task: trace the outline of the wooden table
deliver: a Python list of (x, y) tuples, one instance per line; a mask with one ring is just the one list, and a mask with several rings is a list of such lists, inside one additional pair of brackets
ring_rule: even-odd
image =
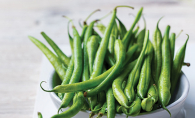
[[(74, 19), (77, 28), (81, 31), (77, 23), (80, 18), (85, 19), (87, 15), (96, 9), (100, 8), (102, 10), (88, 20), (90, 21), (103, 16), (112, 10), (116, 5), (120, 5), (122, 4), (134, 6), (135, 10), (124, 8), (118, 9), (118, 15), (129, 29), (134, 17), (127, 14), (131, 13), (136, 14), (140, 7), (144, 6), (144, 13), (147, 23), (147, 27), (150, 31), (150, 36), (151, 38), (157, 21), (160, 17), (165, 16), (162, 20), (159, 25), (163, 33), (167, 24), (171, 25), (171, 32), (175, 32), (178, 34), (180, 30), (184, 30), (176, 42), (177, 47), (178, 46), (182, 45), (186, 38), (186, 32), (191, 36), (188, 44), (195, 44), (195, 7), (195, 2), (184, 2), (172, 0), (160, 0), (157, 2), (150, 0), (146, 1), (142, 0), (138, 2), (131, 0), (112, 0), (112, 2), (103, 0), (92, 1), (82, 0), (75, 0), (73, 1), (69, 0), (63, 1), (57, 0), (53, 1), (43, 0), (40, 1), (36, 0), (0, 0), (0, 56), (1, 54), (0, 63), (0, 117), (3, 118), (31, 118), (33, 113), (34, 106), (37, 90), (39, 86), (39, 77), (42, 60), (42, 54), (37, 47), (34, 46), (27, 37), (29, 35), (36, 37), (46, 44), (46, 43), (39, 33), (44, 30), (57, 44), (68, 44), (67, 27), (67, 20), (60, 16), (65, 15)], [(105, 24), (109, 22), (110, 16), (101, 22)], [(143, 21), (139, 21), (139, 25), (143, 28)], [(193, 51), (190, 53), (194, 54)]]

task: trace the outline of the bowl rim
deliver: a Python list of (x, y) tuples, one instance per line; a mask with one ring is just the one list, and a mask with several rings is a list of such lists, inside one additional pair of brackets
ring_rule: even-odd
[[(167, 109), (170, 109), (178, 104), (186, 99), (189, 92), (190, 86), (189, 80), (188, 79), (184, 73), (183, 72), (182, 70), (181, 73), (181, 78), (183, 75), (183, 79), (184, 77), (187, 85), (187, 86), (184, 87), (183, 93), (176, 101), (172, 103), (167, 106)], [(152, 111), (144, 113), (139, 114), (138, 116), (142, 116), (150, 114), (154, 114), (165, 111), (163, 108), (162, 108)], [(55, 72), (55, 70), (53, 70), (53, 71), (49, 78), (48, 79), (48, 84), (49, 82), (48, 86), (49, 90), (53, 89), (52, 84), (53, 75)], [(50, 92), (51, 97), (54, 97), (57, 101), (61, 103), (61, 99), (54, 93), (56, 92)], [(127, 116), (123, 113), (121, 114), (115, 114), (118, 116), (124, 115)], [(90, 112), (89, 110), (88, 110), (84, 111), (83, 112), (91, 113)]]

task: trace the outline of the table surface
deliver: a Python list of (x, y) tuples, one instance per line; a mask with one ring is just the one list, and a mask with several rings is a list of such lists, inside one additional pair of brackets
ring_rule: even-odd
[[(37, 92), (39, 88), (39, 82), (43, 55), (41, 51), (26, 37), (29, 35), (34, 36), (46, 44), (46, 41), (41, 37), (40, 32), (44, 31), (58, 44), (68, 44), (67, 27), (67, 20), (61, 17), (64, 15), (74, 19), (76, 25), (81, 33), (81, 30), (76, 22), (80, 19), (84, 19), (92, 11), (99, 8), (102, 11), (97, 13), (89, 19), (89, 22), (95, 19), (103, 16), (112, 10), (114, 6), (124, 4), (134, 6), (134, 10), (123, 8), (119, 9), (117, 14), (119, 17), (125, 24), (129, 28), (134, 18), (132, 15), (127, 15), (130, 13), (136, 14), (140, 7), (144, 6), (144, 13), (147, 23), (147, 27), (150, 31), (151, 37), (155, 27), (156, 23), (160, 17), (164, 16), (159, 25), (163, 33), (167, 24), (171, 25), (171, 32), (175, 32), (178, 34), (182, 29), (183, 32), (176, 41), (176, 46), (181, 46), (186, 39), (186, 33), (190, 34), (190, 39), (187, 45), (195, 46), (195, 7), (195, 2), (192, 0), (188, 0), (187, 2), (176, 0), (158, 0), (158, 3), (154, 0), (143, 0), (135, 2), (134, 0), (114, 0), (110, 1), (100, 0), (96, 1), (78, 0), (70, 0), (62, 1), (58, 0), (52, 1), (44, 0), (38, 1), (40, 0), (0, 0), (0, 56), (1, 54), (0, 63), (0, 75), (1, 73), (0, 82), (0, 117), (9, 118), (32, 118)], [(191, 66), (186, 73), (188, 77), (194, 77), (194, 75), (189, 73), (193, 66)], [(110, 16), (103, 21), (104, 25), (109, 22)], [(186, 54), (192, 55), (194, 54), (193, 50), (188, 50)], [(139, 21), (139, 25), (143, 28), (143, 21)], [(185, 60), (189, 62), (194, 63), (194, 60)]]

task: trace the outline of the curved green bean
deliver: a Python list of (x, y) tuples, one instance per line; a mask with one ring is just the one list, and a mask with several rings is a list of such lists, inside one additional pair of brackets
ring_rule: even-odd
[(125, 87), (124, 92), (127, 97), (129, 101), (129, 102), (133, 102), (133, 101), (135, 97), (135, 93), (134, 89), (138, 82), (140, 74), (139, 75), (141, 67), (144, 57), (146, 48), (148, 43), (149, 37), (149, 29), (146, 33), (144, 41), (144, 46), (138, 59), (136, 63), (136, 64), (133, 69), (129, 75), (127, 82), (126, 89)]
[(66, 72), (66, 68), (64, 68), (62, 61), (51, 51), (41, 42), (33, 37), (29, 36), (28, 38), (41, 50), (53, 66), (56, 71), (57, 72), (59, 76), (62, 81), (65, 79), (66, 79), (65, 76)]

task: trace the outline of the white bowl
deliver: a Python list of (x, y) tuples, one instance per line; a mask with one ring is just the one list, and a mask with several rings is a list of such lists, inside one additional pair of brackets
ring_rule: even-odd
[[(168, 106), (167, 107), (171, 113), (172, 115), (172, 117), (170, 118), (175, 118), (178, 114), (183, 109), (185, 101), (189, 91), (190, 85), (188, 80), (183, 72), (182, 73), (180, 79), (180, 81), (176, 88), (179, 88), (175, 91), (175, 95), (172, 95), (172, 97)], [(142, 114), (139, 115), (135, 117), (130, 117), (129, 115), (129, 118), (168, 118), (171, 116), (168, 113), (168, 112), (161, 108), (162, 109), (157, 109), (157, 110)], [(61, 81), (58, 76), (56, 72), (52, 72), (50, 76), (48, 83), (49, 81), (49, 90), (53, 89), (54, 86), (61, 84)], [(59, 108), (61, 103), (61, 99), (53, 92), (50, 93), (50, 94), (53, 101), (56, 107)], [(87, 111), (85, 112), (81, 111), (73, 118), (81, 118), (88, 117), (90, 112), (91, 111)], [(114, 118), (126, 118), (126, 115), (124, 114), (116, 114), (116, 117)], [(68, 109), (67, 107), (66, 109), (62, 109), (64, 110)], [(103, 118), (105, 117), (106, 118), (106, 116), (103, 116)], [(56, 112), (57, 114), (57, 111)]]

